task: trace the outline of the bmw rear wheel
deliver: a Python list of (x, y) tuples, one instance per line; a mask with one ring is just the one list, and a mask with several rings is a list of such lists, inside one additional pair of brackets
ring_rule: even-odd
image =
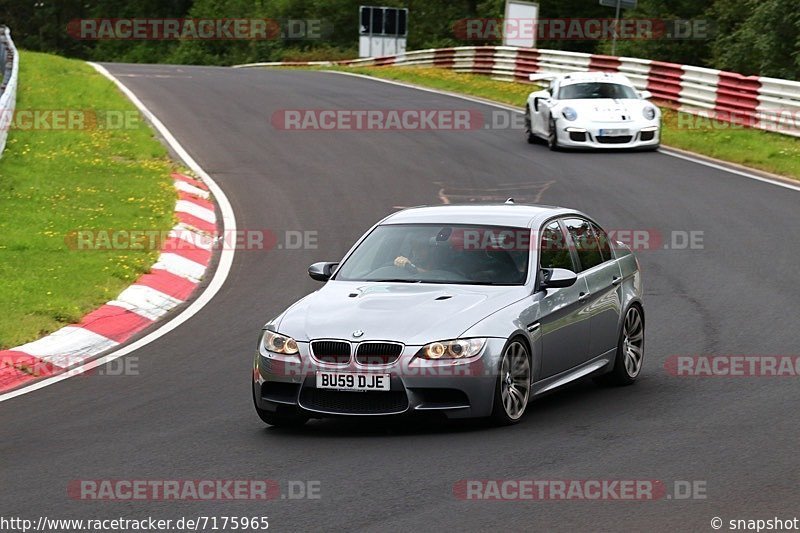
[(496, 387), (492, 417), (495, 422), (501, 425), (509, 425), (518, 422), (522, 417), (526, 409), (531, 389), (531, 372), (530, 355), (526, 346), (520, 339), (512, 339), (504, 350), (500, 365), (500, 371)]
[(615, 359), (613, 370), (609, 373), (598, 377), (596, 381), (602, 384), (617, 385), (628, 385), (633, 383), (641, 372), (644, 356), (644, 337), (645, 331), (643, 314), (640, 307), (633, 304), (627, 311), (623, 323)]

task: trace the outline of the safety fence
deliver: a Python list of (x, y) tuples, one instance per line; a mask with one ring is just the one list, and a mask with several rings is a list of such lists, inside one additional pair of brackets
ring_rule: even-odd
[(9, 28), (0, 25), (0, 63), (3, 69), (2, 78), (2, 84), (0, 84), (0, 158), (5, 148), (9, 128), (12, 121), (16, 103), (16, 96), (18, 80), (19, 62), (18, 54), (13, 42)]
[(618, 72), (626, 75), (639, 90), (649, 90), (660, 104), (717, 122), (748, 126), (800, 137), (800, 82), (764, 77), (743, 75), (719, 70), (652, 60), (542, 49), (529, 49), (501, 46), (467, 46), (450, 48), (413, 51), (399, 55), (338, 61), (252, 63), (238, 67), (294, 66), (429, 66), (447, 68), (460, 72), (483, 74), (506, 80), (527, 81), (532, 73), (566, 73), (584, 71)]

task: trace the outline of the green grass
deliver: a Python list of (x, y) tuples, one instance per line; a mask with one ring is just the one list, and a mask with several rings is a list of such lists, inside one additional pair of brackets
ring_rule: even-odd
[[(10, 130), (8, 144), (0, 163), (0, 307), (0, 348), (13, 347), (80, 320), (83, 315), (114, 297), (154, 263), (159, 253), (155, 250), (80, 251), (68, 245), (66, 237), (71, 231), (86, 229), (168, 229), (173, 225), (175, 193), (169, 176), (173, 167), (164, 148), (144, 121), (134, 113), (138, 120), (122, 128), (93, 127), (66, 129), (30, 128), (24, 123)], [(39, 53), (21, 52), (20, 57), (20, 76), (17, 110), (94, 110), (99, 118), (118, 112), (135, 112), (135, 108), (113, 84), (82, 62)]]
[[(678, 115), (675, 111), (662, 107), (663, 117), (662, 144), (708, 156), (732, 163), (739, 164), (800, 180), (800, 139), (776, 133), (740, 127), (728, 127), (724, 124), (715, 126), (708, 121), (695, 121), (690, 128), (684, 120), (679, 128)], [(536, 88), (530, 84), (495, 80), (487, 76), (455, 72), (450, 69), (418, 67), (328, 67), (327, 70), (338, 70), (405, 82), (428, 87), (475, 96), (506, 104), (523, 107), (528, 94)]]
[(662, 108), (663, 115), (663, 132), (662, 141), (664, 145), (690, 151), (722, 160), (800, 180), (800, 138), (793, 137), (772, 132), (721, 123), (717, 127), (713, 127), (708, 120), (697, 120), (685, 114), (679, 128), (679, 114), (674, 110)]

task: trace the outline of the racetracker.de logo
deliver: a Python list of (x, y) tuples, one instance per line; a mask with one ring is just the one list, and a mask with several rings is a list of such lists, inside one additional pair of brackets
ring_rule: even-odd
[(173, 501), (177, 500), (190, 501), (232, 500), (273, 500), (280, 499), (297, 500), (302, 499), (317, 500), (321, 498), (321, 482), (312, 480), (235, 479), (93, 479), (89, 480), (71, 480), (67, 486), (67, 494), (69, 498), (78, 500), (129, 501)]
[(649, 479), (490, 479), (476, 480), (462, 479), (453, 484), (453, 496), (460, 500), (504, 501), (637, 501), (707, 499), (707, 482), (703, 480), (676, 480), (669, 484), (661, 480)]
[(725, 377), (729, 378), (744, 377), (800, 377), (800, 356), (792, 355), (761, 355), (727, 354), (725, 355), (675, 355), (668, 357), (663, 366), (669, 375), (680, 377)]
[(453, 27), (453, 32), (457, 39), (467, 41), (474, 40), (485, 41), (500, 40), (504, 38), (561, 41), (609, 40), (616, 36), (620, 40), (687, 39), (707, 39), (711, 34), (710, 21), (702, 19), (692, 20), (585, 18), (545, 18), (541, 19), (521, 18), (465, 18), (457, 21)]
[(213, 249), (228, 250), (268, 251), (273, 250), (312, 250), (318, 248), (318, 232), (314, 230), (286, 230), (282, 231), (239, 229), (235, 230), (226, 230), (215, 236), (207, 235), (184, 229), (161, 230), (151, 229), (78, 229), (67, 232), (64, 243), (70, 250), (87, 251), (106, 251), (149, 250), (165, 252), (178, 252), (209, 251)]
[(302, 19), (280, 20), (261, 18), (246, 19), (226, 18), (100, 18), (96, 19), (72, 19), (67, 26), (67, 33), (76, 40), (156, 40), (249, 40), (256, 41), (286, 39), (298, 40), (307, 39), (320, 39), (332, 32), (332, 28), (319, 19)]
[(274, 112), (271, 117), (271, 123), (275, 129), (293, 131), (427, 131), (433, 130), (462, 131), (480, 129), (484, 124), (484, 116), (479, 110), (450, 109), (307, 109), (285, 109)]
[(68, 496), (72, 499), (83, 500), (109, 500), (113, 501), (140, 500), (271, 500), (280, 498), (280, 485), (277, 481), (268, 479), (258, 480), (176, 480), (160, 480), (102, 479), (100, 480), (71, 480), (67, 487)]
[(758, 110), (742, 111), (694, 110), (690, 112), (680, 110), (677, 114), (677, 125), (678, 129), (695, 130), (728, 130), (748, 128), (757, 128), (769, 131), (787, 133), (797, 135), (800, 131), (800, 110), (785, 108), (763, 108)]
[(89, 110), (67, 109), (15, 109), (1, 108), (0, 113), (0, 130), (38, 131), (107, 130), (130, 130), (139, 129), (142, 124), (139, 112), (134, 110), (121, 110), (93, 109)]

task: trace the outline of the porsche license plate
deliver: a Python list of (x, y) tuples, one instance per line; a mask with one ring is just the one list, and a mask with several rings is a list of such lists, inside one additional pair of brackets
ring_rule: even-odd
[(390, 374), (367, 374), (336, 372), (328, 372), (318, 371), (316, 374), (316, 387), (320, 389), (345, 390), (358, 391), (386, 391), (390, 390)]
[(599, 136), (607, 136), (611, 137), (616, 136), (626, 136), (630, 135), (630, 134), (628, 129), (599, 129)]

